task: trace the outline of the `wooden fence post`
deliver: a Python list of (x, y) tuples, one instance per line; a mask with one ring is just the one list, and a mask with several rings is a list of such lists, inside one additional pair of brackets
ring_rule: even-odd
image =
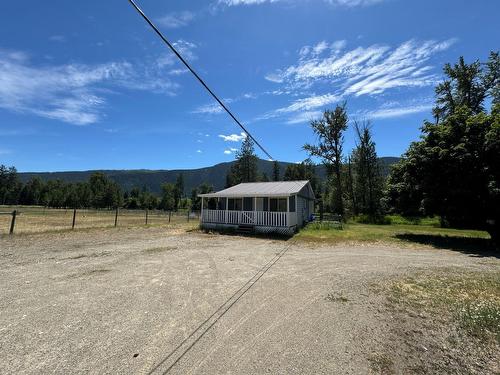
[(16, 216), (17, 216), (17, 210), (14, 210), (12, 213), (12, 217), (10, 229), (9, 234), (13, 234), (14, 232)]
[(170, 224), (171, 220), (171, 210), (169, 210), (169, 217), (168, 221)]
[(119, 211), (118, 207), (116, 207), (115, 214), (114, 227), (117, 227), (118, 213), (118, 209)]
[(74, 208), (73, 212), (72, 225), (72, 229), (74, 229), (76, 220), (76, 208)]
[(149, 224), (148, 223), (148, 209), (146, 209), (145, 218), (145, 225)]

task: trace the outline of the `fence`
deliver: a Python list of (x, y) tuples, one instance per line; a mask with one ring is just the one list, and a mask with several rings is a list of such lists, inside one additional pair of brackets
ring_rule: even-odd
[(130, 227), (146, 225), (173, 225), (192, 222), (195, 223), (199, 221), (199, 212), (186, 210), (180, 211), (138, 210), (127, 210), (123, 209), (107, 210), (85, 209), (53, 209), (38, 207), (0, 207), (0, 234), (30, 233), (79, 228)]

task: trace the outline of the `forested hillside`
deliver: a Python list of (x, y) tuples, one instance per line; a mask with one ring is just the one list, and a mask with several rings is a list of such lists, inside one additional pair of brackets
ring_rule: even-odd
[[(24, 183), (28, 181), (33, 177), (39, 177), (45, 181), (59, 179), (65, 182), (82, 182), (87, 181), (92, 174), (96, 172), (102, 172), (115, 182), (125, 191), (129, 191), (135, 187), (141, 188), (146, 187), (147, 190), (153, 193), (160, 194), (162, 183), (175, 183), (177, 176), (182, 172), (184, 179), (184, 185), (186, 194), (203, 183), (207, 183), (213, 186), (215, 190), (222, 189), (225, 183), (226, 175), (234, 162), (225, 162), (210, 167), (188, 170), (116, 170), (82, 171), (54, 172), (18, 173), (20, 180)], [(383, 157), (379, 159), (383, 175), (387, 177), (391, 165), (395, 164), (400, 159), (396, 157)], [(258, 161), (258, 169), (260, 173), (264, 173), (268, 176), (272, 176), (273, 162), (260, 159)], [(326, 176), (325, 168), (321, 165), (316, 167), (316, 173), (322, 181)], [(288, 165), (293, 164), (288, 162), (279, 162), (281, 173), (283, 173)]]

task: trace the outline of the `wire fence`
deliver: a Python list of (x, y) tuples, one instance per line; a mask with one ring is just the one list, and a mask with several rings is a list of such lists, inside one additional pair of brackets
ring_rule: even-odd
[(0, 235), (20, 233), (37, 233), (56, 230), (113, 227), (134, 227), (148, 225), (175, 225), (187, 223), (198, 223), (200, 216), (200, 211), (183, 210), (177, 211), (147, 210), (136, 210), (116, 209), (112, 210), (84, 209), (57, 209), (38, 207), (11, 207), (5, 206), (0, 208)]

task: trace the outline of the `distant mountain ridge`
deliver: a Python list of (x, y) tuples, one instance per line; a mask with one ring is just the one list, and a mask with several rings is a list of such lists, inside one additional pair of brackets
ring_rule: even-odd
[[(133, 187), (145, 188), (156, 194), (160, 193), (161, 184), (166, 183), (174, 183), (178, 174), (182, 173), (184, 177), (185, 193), (189, 194), (192, 189), (205, 182), (212, 185), (217, 190), (224, 188), (226, 175), (234, 161), (217, 164), (213, 166), (198, 169), (160, 170), (100, 170), (78, 171), (50, 172), (21, 172), (18, 174), (22, 182), (26, 182), (33, 177), (40, 177), (43, 181), (59, 179), (66, 182), (80, 182), (88, 180), (91, 174), (97, 172), (101, 172), (120, 185), (122, 189), (130, 191)], [(396, 157), (383, 157), (379, 158), (384, 176), (388, 175), (391, 166), (401, 158)], [(258, 169), (260, 173), (265, 173), (270, 179), (272, 175), (273, 162), (261, 159), (258, 159)], [(321, 180), (325, 179), (326, 175), (324, 166), (318, 164), (316, 172)], [(281, 175), (283, 175), (287, 166), (294, 163), (284, 162), (279, 162)]]

